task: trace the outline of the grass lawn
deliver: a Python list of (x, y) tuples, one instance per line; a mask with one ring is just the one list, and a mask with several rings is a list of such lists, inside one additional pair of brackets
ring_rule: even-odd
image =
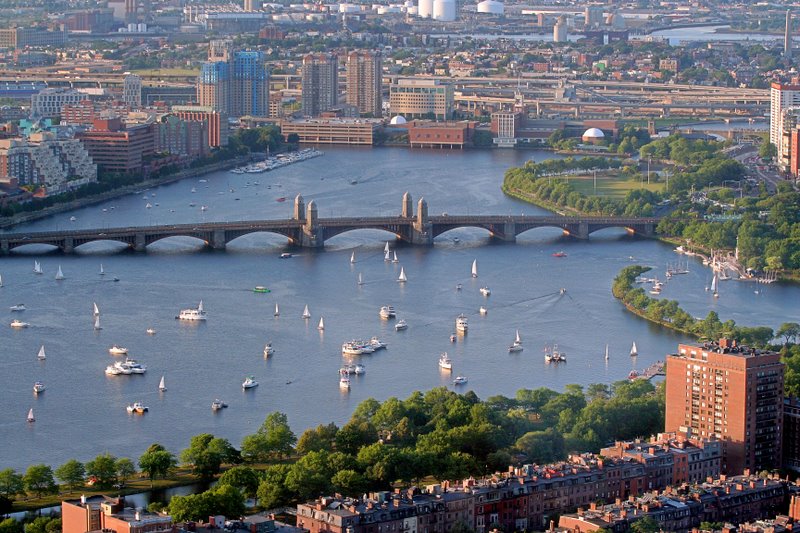
[(648, 185), (645, 180), (644, 186), (638, 181), (634, 181), (627, 179), (622, 179), (616, 176), (597, 175), (597, 191), (594, 190), (593, 175), (578, 176), (570, 176), (568, 180), (570, 184), (576, 191), (587, 196), (597, 196), (608, 197), (614, 199), (623, 199), (629, 191), (642, 188), (656, 192), (662, 192), (666, 183), (653, 181)]
[(145, 76), (152, 77), (156, 76), (169, 77), (187, 77), (196, 76), (200, 73), (198, 70), (175, 68), (171, 68), (167, 69), (144, 69), (131, 71), (134, 73), (144, 77)]

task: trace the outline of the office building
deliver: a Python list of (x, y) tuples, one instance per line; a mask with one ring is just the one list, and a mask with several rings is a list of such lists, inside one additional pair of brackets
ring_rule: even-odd
[(788, 112), (789, 116), (800, 114), (800, 80), (793, 80), (788, 84), (776, 82), (771, 84), (770, 103), (770, 135), (769, 140), (777, 149), (779, 165), (784, 168), (788, 167), (789, 161), (788, 157), (783, 154), (788, 154), (788, 142), (785, 142), (784, 132), (786, 129), (784, 126), (784, 118)]
[(46, 88), (31, 96), (31, 116), (38, 118), (55, 118), (60, 116), (63, 106), (69, 104), (76, 105), (87, 96), (73, 89), (53, 88)]
[(338, 57), (332, 54), (319, 53), (321, 54), (308, 54), (303, 59), (301, 70), (301, 78), (302, 88), (301, 97), (302, 111), (305, 116), (312, 117), (318, 116), (324, 111), (330, 110), (338, 104)]
[(205, 122), (207, 126), (209, 146), (213, 148), (227, 146), (229, 137), (228, 119), (227, 114), (215, 111), (211, 107), (197, 106), (172, 106), (172, 113), (184, 120), (191, 121)]
[(376, 118), (382, 116), (382, 57), (380, 52), (362, 52), (354, 51), (347, 55), (346, 74), (346, 91), (347, 103), (356, 106), (361, 115), (368, 115)]
[(566, 16), (562, 15), (558, 19), (553, 28), (553, 42), (558, 43), (568, 42), (568, 29)]
[(754, 472), (779, 468), (781, 461), (783, 417), (783, 380), (784, 368), (778, 353), (753, 349), (737, 345), (736, 341), (721, 339), (720, 341), (695, 345), (679, 344), (678, 353), (666, 356), (666, 431), (689, 431), (700, 439), (714, 437), (722, 442), (723, 453), (721, 472), (732, 475), (741, 474), (746, 468)]
[(76, 133), (76, 138), (82, 142), (100, 171), (121, 173), (140, 172), (146, 159), (154, 155), (154, 145), (153, 124), (144, 124), (125, 127), (119, 118), (94, 120), (92, 129), (82, 132)]
[(64, 25), (53, 29), (37, 27), (31, 28), (22, 28), (18, 27), (12, 28), (0, 29), (0, 48), (15, 49), (29, 47), (61, 47), (67, 42), (67, 33)]
[(446, 120), (452, 117), (454, 102), (454, 91), (451, 85), (432, 79), (400, 79), (390, 86), (390, 109), (392, 115), (403, 115), (406, 119), (423, 118), (429, 118), (439, 120)]
[(122, 99), (124, 103), (132, 109), (138, 109), (141, 107), (142, 97), (142, 81), (139, 75), (127, 73), (123, 81), (123, 95)]

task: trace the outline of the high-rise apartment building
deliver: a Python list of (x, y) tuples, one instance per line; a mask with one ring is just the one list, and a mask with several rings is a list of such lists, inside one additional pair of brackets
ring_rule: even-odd
[(434, 79), (412, 79), (398, 79), (396, 83), (390, 86), (390, 108), (392, 115), (402, 115), (407, 119), (418, 118), (422, 119), (429, 118), (440, 120), (446, 120), (452, 117), (454, 102), (454, 93), (453, 86)]
[(370, 115), (377, 118), (382, 115), (382, 57), (380, 52), (365, 52), (355, 51), (348, 54), (346, 68), (346, 91), (347, 103), (356, 106), (361, 115)]
[(678, 353), (667, 356), (666, 373), (666, 431), (691, 431), (692, 435), (701, 438), (717, 437), (723, 444), (722, 472), (733, 475), (741, 474), (746, 468), (752, 471), (771, 470), (780, 467), (781, 461), (783, 414), (783, 384), (784, 366), (780, 361), (780, 354), (769, 351), (762, 351), (737, 345), (735, 341), (723, 339), (717, 342), (694, 345), (679, 344)]
[(228, 113), (229, 105), (229, 95), (230, 75), (228, 62), (224, 61), (210, 61), (202, 64), (200, 73), (197, 82), (197, 101), (199, 105), (209, 107), (215, 111)]
[(127, 73), (123, 81), (123, 102), (132, 109), (139, 109), (141, 106), (141, 97), (142, 81), (139, 75)]
[(338, 102), (338, 58), (334, 54), (309, 54), (304, 57), (301, 70), (302, 96), (302, 109), (304, 115), (313, 117), (336, 106)]
[(264, 53), (259, 51), (232, 51), (230, 41), (219, 40), (209, 43), (209, 61), (203, 63), (197, 81), (197, 100), (200, 106), (210, 107), (214, 111), (236, 117), (247, 115), (265, 117), (269, 114), (269, 72)]
[(788, 143), (790, 138), (783, 133), (788, 129), (784, 127), (784, 117), (788, 114), (800, 114), (800, 83), (796, 80), (792, 80), (792, 83), (788, 84), (775, 82), (771, 84), (770, 103), (770, 142), (777, 148), (778, 158), (778, 162), (782, 167), (787, 167), (789, 163), (789, 159), (783, 155), (788, 154), (789, 150)]

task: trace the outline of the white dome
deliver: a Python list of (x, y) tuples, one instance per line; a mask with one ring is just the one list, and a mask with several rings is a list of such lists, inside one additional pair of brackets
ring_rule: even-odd
[(477, 4), (477, 12), (480, 13), (495, 14), (499, 15), (504, 13), (504, 5), (502, 2), (495, 0), (484, 0)]
[(392, 117), (390, 121), (390, 124), (395, 125), (400, 125), (405, 124), (407, 123), (406, 119), (402, 116), (401, 115), (397, 115), (393, 117)]
[(592, 127), (594, 128), (590, 128), (585, 131), (582, 137), (587, 138), (602, 138), (606, 137), (602, 130)]

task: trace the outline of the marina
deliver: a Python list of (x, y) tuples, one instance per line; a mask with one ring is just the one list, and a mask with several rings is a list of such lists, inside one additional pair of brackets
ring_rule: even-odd
[[(259, 174), (265, 172), (282, 168), (288, 165), (324, 155), (324, 152), (311, 148), (307, 148), (297, 152), (282, 153), (274, 156), (268, 156), (265, 160), (231, 170), (235, 174)], [(285, 201), (285, 196), (283, 200), (279, 199), (277, 201)], [(196, 190), (191, 191), (196, 193)]]

